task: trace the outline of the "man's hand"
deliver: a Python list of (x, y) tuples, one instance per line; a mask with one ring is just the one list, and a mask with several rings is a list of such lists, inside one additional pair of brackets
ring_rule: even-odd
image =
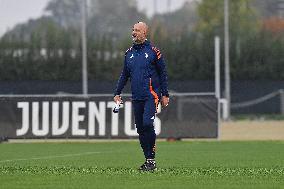
[(121, 104), (122, 100), (121, 97), (118, 95), (117, 94), (114, 98), (114, 102), (116, 103), (120, 102)]
[(169, 103), (169, 97), (165, 96), (162, 96), (162, 98), (161, 103), (163, 107), (167, 107)]

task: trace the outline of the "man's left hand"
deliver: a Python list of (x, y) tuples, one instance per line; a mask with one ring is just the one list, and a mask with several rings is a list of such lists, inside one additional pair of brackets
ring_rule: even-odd
[(162, 96), (162, 98), (161, 103), (163, 107), (167, 107), (169, 103), (169, 97), (165, 96)]

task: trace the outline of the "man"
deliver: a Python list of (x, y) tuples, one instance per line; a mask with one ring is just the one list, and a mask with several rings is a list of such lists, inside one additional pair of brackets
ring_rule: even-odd
[(114, 102), (122, 102), (120, 95), (122, 90), (127, 82), (129, 77), (131, 81), (132, 99), (136, 126), (139, 137), (140, 144), (143, 150), (146, 161), (139, 169), (143, 171), (152, 171), (156, 169), (155, 154), (155, 148), (156, 136), (153, 123), (157, 112), (158, 104), (160, 100), (163, 107), (168, 106), (169, 100), (167, 75), (165, 63), (162, 55), (159, 49), (150, 44), (151, 43), (147, 40), (148, 26), (143, 22), (138, 22), (133, 27), (132, 36), (133, 42), (133, 46), (126, 51), (125, 56), (124, 66), (119, 79), (115, 92)]

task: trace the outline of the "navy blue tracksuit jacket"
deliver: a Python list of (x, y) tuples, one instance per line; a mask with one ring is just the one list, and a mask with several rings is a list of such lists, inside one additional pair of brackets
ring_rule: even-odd
[(130, 48), (126, 51), (125, 56), (124, 66), (118, 82), (116, 90), (114, 95), (120, 95), (129, 77), (131, 81), (132, 99), (135, 100), (144, 100), (150, 98), (159, 98), (159, 100), (161, 96), (169, 96), (168, 91), (168, 85), (166, 68), (164, 60), (161, 53), (159, 49), (150, 44), (150, 42), (146, 40), (143, 44), (135, 44)]

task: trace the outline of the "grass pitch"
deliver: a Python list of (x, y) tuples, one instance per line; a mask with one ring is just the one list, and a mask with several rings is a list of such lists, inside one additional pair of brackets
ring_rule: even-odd
[(0, 188), (3, 189), (9, 188), (13, 189), (22, 188), (39, 188), (43, 189), (48, 188), (52, 189), (61, 188), (124, 188), (153, 188), (157, 189), (190, 188), (261, 188), (265, 189), (270, 188), (284, 188), (284, 142), (266, 141), (268, 142), (248, 142), (191, 141), (187, 142), (158, 142), (157, 147), (157, 162), (159, 169), (153, 173), (144, 173), (136, 170), (144, 160), (138, 142), (73, 143), (46, 143), (0, 144)]

